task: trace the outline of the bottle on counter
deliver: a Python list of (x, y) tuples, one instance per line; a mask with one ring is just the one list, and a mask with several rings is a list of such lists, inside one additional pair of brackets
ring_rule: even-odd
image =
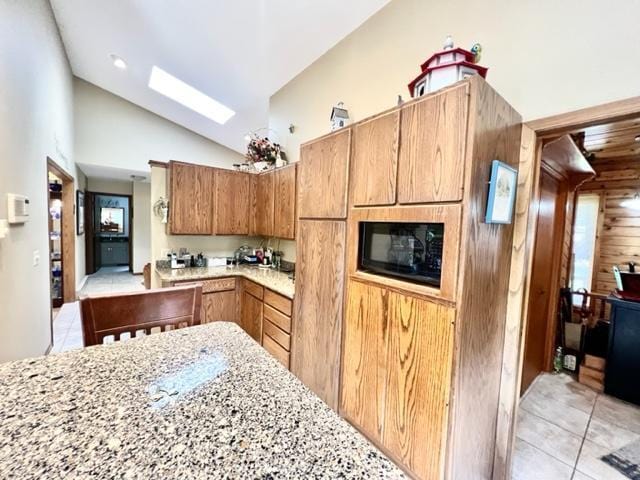
[(562, 371), (563, 363), (563, 352), (562, 347), (558, 346), (554, 357), (553, 365), (554, 371), (555, 373), (559, 373)]

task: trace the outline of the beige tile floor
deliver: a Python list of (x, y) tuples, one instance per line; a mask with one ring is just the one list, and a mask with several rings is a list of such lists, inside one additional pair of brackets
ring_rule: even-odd
[(640, 438), (640, 408), (604, 394), (600, 394), (577, 382), (568, 374), (543, 374), (537, 378), (521, 401), (518, 418), (517, 435), (513, 465), (512, 480), (623, 480), (627, 478), (599, 458), (639, 438)]
[[(89, 277), (78, 295), (124, 292), (139, 291), (144, 290), (142, 275), (133, 275), (127, 271), (127, 267), (105, 267)], [(57, 353), (77, 348), (81, 348), (83, 344), (78, 302), (63, 304), (53, 321), (54, 338), (51, 353)]]

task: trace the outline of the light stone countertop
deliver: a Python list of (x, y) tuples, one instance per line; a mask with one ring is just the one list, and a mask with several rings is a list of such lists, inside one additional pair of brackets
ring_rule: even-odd
[(156, 268), (156, 273), (163, 284), (172, 282), (201, 280), (209, 278), (217, 278), (237, 276), (246, 278), (287, 297), (293, 300), (295, 289), (294, 282), (288, 278), (288, 274), (269, 268), (262, 268), (255, 266), (240, 265), (232, 267), (223, 266), (219, 267), (197, 267), (178, 269), (160, 268)]
[(404, 478), (401, 471), (352, 427), (335, 413), (237, 326), (226, 321), (208, 324), (95, 347), (0, 365), (0, 478), (38, 479), (42, 478), (107, 479), (117, 478), (198, 479), (221, 478)]

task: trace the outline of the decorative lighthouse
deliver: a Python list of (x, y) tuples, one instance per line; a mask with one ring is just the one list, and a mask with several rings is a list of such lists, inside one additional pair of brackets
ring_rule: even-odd
[(409, 90), (412, 97), (418, 97), (430, 92), (437, 90), (473, 75), (478, 74), (485, 78), (488, 68), (475, 64), (479, 59), (479, 55), (481, 48), (479, 44), (475, 44), (470, 52), (461, 48), (454, 48), (453, 40), (449, 35), (445, 42), (443, 50), (433, 55), (420, 66), (422, 71), (408, 86)]

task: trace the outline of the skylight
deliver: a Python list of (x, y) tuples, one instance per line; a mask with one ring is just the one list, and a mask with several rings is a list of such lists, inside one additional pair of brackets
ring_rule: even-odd
[(231, 117), (235, 115), (234, 111), (203, 93), (193, 87), (156, 66), (153, 66), (149, 80), (148, 86), (159, 93), (206, 117), (220, 124), (225, 124)]

